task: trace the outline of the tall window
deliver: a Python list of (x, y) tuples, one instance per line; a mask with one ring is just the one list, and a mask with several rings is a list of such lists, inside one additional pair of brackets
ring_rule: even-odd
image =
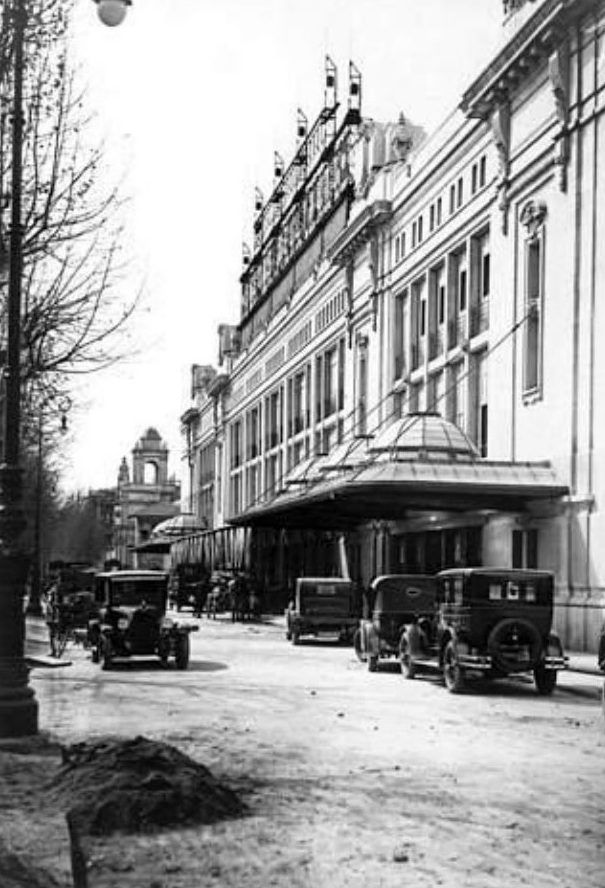
[(365, 435), (367, 431), (367, 408), (368, 386), (368, 343), (367, 338), (362, 338), (358, 344), (357, 390), (357, 433), (360, 435)]
[(526, 325), (525, 348), (524, 377), (524, 390), (529, 393), (539, 390), (541, 371), (542, 293), (542, 239), (536, 238), (526, 244)]
[(394, 379), (397, 380), (403, 376), (405, 371), (405, 309), (407, 292), (395, 297), (394, 304), (394, 338), (393, 342), (394, 364)]

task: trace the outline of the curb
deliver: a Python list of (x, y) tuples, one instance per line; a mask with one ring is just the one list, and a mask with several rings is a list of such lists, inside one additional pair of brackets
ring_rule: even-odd
[(25, 654), (25, 661), (30, 668), (59, 668), (72, 665), (72, 661), (45, 655), (33, 655)]

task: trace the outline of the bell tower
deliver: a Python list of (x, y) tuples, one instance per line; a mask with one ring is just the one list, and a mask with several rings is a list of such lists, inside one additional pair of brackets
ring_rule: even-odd
[(137, 442), (132, 452), (133, 462), (133, 483), (137, 485), (151, 484), (156, 485), (163, 485), (167, 483), (168, 469), (168, 449), (155, 428), (150, 427)]

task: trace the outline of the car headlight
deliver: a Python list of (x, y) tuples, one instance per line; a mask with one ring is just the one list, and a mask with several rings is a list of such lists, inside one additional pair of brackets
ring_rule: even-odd
[(120, 618), (117, 623), (118, 629), (122, 630), (126, 630), (129, 626), (129, 622), (127, 618)]

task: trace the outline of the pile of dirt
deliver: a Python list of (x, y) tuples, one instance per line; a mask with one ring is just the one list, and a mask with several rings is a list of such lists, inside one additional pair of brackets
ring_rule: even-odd
[(217, 780), (206, 767), (196, 762), (171, 745), (139, 736), (133, 739), (109, 739), (75, 744), (62, 749), (63, 765), (49, 785), (49, 796), (54, 802), (65, 805), (67, 813), (75, 822), (79, 831), (94, 835), (106, 835), (116, 831), (142, 832), (189, 823), (213, 823), (223, 819), (241, 816), (244, 812), (244, 805), (235, 793)]

